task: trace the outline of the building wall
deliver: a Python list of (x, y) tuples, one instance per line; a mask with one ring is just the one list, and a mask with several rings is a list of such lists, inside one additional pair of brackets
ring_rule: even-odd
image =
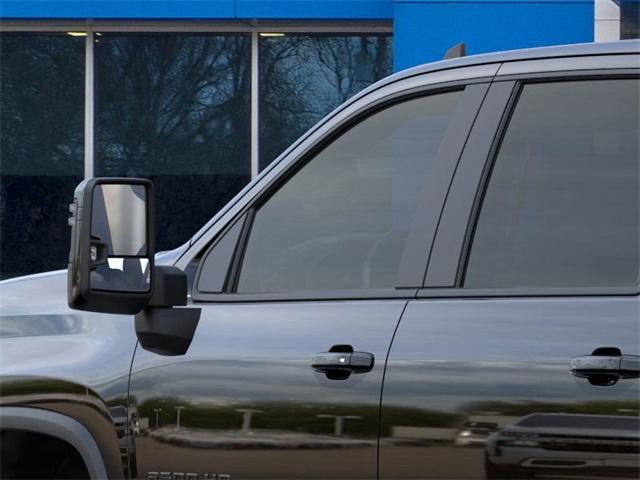
[(612, 0), (595, 0), (594, 37), (595, 41), (610, 41), (620, 39), (620, 6)]
[(396, 70), (439, 59), (451, 45), (461, 42), (465, 43), (469, 54), (500, 50), (594, 41), (594, 18), (597, 31), (619, 30), (619, 9), (613, 0), (594, 0), (577, 0), (299, 0), (5, 0), (1, 0), (0, 16), (4, 19), (180, 20), (241, 20), (253, 22), (330, 20), (335, 21), (392, 21), (394, 25), (394, 53)]
[(0, 0), (0, 17), (7, 19), (181, 20), (241, 20), (256, 23), (267, 21), (392, 21), (394, 26), (394, 47), (395, 71), (419, 64), (440, 59), (449, 47), (460, 42), (466, 43), (468, 55), (500, 50), (594, 41), (598, 41), (609, 41), (620, 37), (620, 3), (638, 3), (638, 0), (321, 0), (58, 0)]
[(284, 19), (288, 20), (301, 19), (355, 19), (359, 20), (390, 19), (393, 14), (393, 0), (159, 0), (1, 0), (1, 14), (3, 18), (96, 19), (211, 19), (215, 20), (246, 19)]

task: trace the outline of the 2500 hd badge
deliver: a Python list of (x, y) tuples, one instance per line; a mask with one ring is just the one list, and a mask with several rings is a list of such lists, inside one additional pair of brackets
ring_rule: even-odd
[(231, 480), (231, 475), (227, 474), (203, 473), (204, 474), (179, 472), (148, 472), (147, 480), (152, 480)]

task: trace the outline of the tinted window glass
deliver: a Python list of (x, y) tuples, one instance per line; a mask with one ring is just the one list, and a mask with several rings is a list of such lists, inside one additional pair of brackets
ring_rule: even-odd
[(96, 136), (97, 144), (96, 173), (101, 176), (134, 176), (150, 178), (155, 182), (157, 249), (161, 250), (174, 248), (188, 239), (250, 180), (250, 39), (249, 35), (146, 34), (128, 35), (104, 33), (96, 39)]
[(367, 35), (319, 34), (312, 35), (289, 34), (279, 37), (260, 36), (260, 51), (259, 81), (260, 95), (260, 168), (265, 167), (299, 137), (333, 109), (367, 86), (392, 73), (392, 40), (389, 34)]
[(0, 279), (67, 267), (69, 248), (68, 206), (76, 186), (83, 179), (84, 87), (84, 39), (63, 34), (13, 34), (3, 33), (0, 39)]
[(223, 236), (220, 240), (215, 243), (213, 247), (207, 254), (203, 261), (202, 269), (198, 281), (198, 290), (202, 292), (219, 293), (223, 291), (225, 281), (244, 222), (244, 217), (241, 217)]
[(327, 147), (292, 177), (257, 211), (246, 251), (238, 288), (239, 292), (271, 292), (320, 289), (332, 290), (393, 287), (409, 230), (414, 222), (418, 198), (460, 93), (452, 92), (403, 102), (377, 113), (358, 124)]
[(638, 280), (639, 224), (639, 81), (622, 79), (602, 81), (585, 81), (528, 85), (524, 87), (497, 157), (481, 211), (467, 267), (465, 287), (559, 286), (598, 286), (635, 284)]
[(640, 38), (640, 2), (632, 0), (622, 0), (620, 3), (620, 39), (629, 39)]

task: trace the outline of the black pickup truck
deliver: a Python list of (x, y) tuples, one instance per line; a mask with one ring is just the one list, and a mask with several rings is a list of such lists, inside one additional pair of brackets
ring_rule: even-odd
[(185, 244), (169, 253), (154, 250), (153, 184), (141, 179), (88, 179), (78, 187), (71, 208), (72, 241), (69, 269), (1, 282), (0, 408), (1, 478), (129, 478), (174, 480), (404, 478), (425, 479), (567, 477), (637, 478), (640, 472), (640, 289), (639, 285), (640, 153), (640, 41), (534, 49), (451, 59), (410, 69), (376, 83), (335, 110), (288, 149)]

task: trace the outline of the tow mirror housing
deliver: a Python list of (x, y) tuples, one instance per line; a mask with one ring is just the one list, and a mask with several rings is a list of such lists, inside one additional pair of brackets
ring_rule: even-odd
[(186, 274), (175, 266), (154, 266), (154, 197), (153, 184), (150, 180), (131, 178), (94, 178), (82, 181), (75, 190), (73, 202), (70, 206), (71, 244), (68, 271), (68, 305), (74, 309), (105, 313), (135, 314), (135, 328), (140, 345), (145, 349), (161, 355), (182, 355), (186, 353), (194, 336), (201, 312), (200, 308), (172, 308), (186, 306), (188, 291)]
[(71, 308), (105, 313), (136, 314), (149, 302), (153, 292), (155, 247), (154, 242), (154, 198), (152, 182), (144, 179), (122, 178), (91, 178), (80, 183), (74, 193), (74, 200), (70, 207), (71, 242), (68, 273), (68, 303)]

